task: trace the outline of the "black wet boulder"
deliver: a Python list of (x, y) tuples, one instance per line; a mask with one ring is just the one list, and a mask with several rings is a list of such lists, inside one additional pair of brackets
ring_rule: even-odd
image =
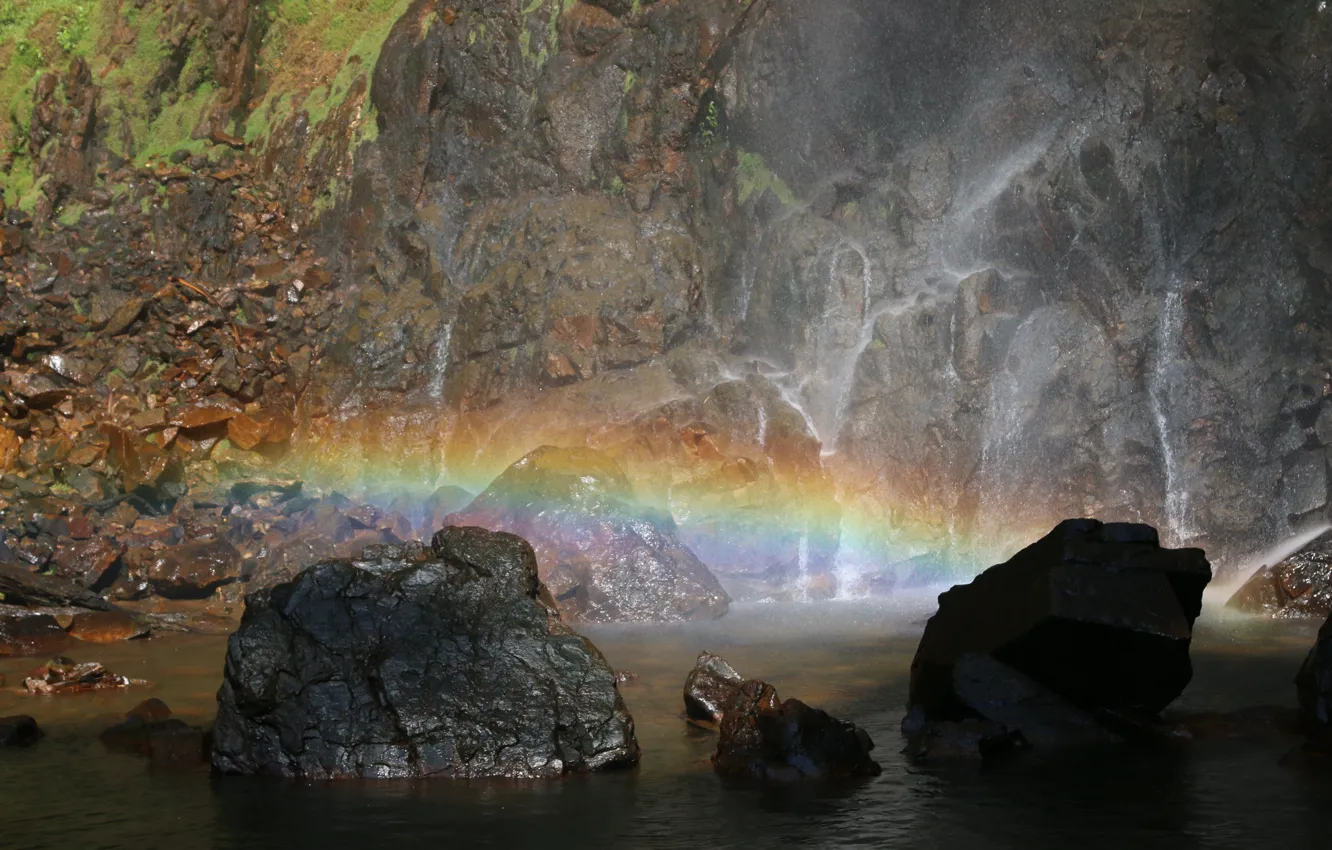
[(595, 646), (566, 627), (544, 601), (531, 546), (517, 536), (452, 526), (436, 535), (430, 548), (417, 544), (371, 547), (359, 561), (326, 561), (277, 586), (251, 595), (239, 630), (230, 638), (214, 736), (213, 768), (223, 774), (260, 774), (309, 779), (427, 777), (546, 777), (636, 763), (639, 754), (632, 721), (617, 690), (615, 674)]
[(938, 612), (929, 620), (911, 667), (908, 726), (983, 718), (1047, 741), (1089, 742), (1107, 738), (1091, 721), (1117, 729), (1155, 716), (1182, 692), (1193, 674), (1189, 654), (1193, 623), (1201, 611), (1202, 593), (1212, 574), (1201, 549), (1162, 549), (1154, 528), (1135, 524), (1104, 524), (1093, 519), (1064, 520), (1050, 534), (970, 582), (941, 593)]
[(726, 704), (731, 700), (745, 679), (718, 655), (703, 650), (697, 658), (695, 667), (687, 676), (684, 686), (684, 701), (687, 717), (690, 721), (707, 726), (714, 726), (722, 721)]
[(1332, 753), (1332, 616), (1320, 629), (1316, 642), (1301, 667), (1296, 682), (1303, 724), (1312, 741)]
[(869, 755), (874, 745), (868, 734), (854, 724), (839, 720), (796, 699), (780, 702), (775, 688), (761, 681), (751, 680), (742, 683), (726, 705), (720, 726), (718, 746), (713, 758), (715, 770), (723, 776), (778, 781), (809, 779), (849, 779), (876, 776), (882, 769)]

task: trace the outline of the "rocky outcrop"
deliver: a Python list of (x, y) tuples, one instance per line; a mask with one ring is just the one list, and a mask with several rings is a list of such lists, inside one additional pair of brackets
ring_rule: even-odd
[(804, 779), (847, 779), (877, 776), (882, 768), (868, 755), (874, 746), (867, 733), (853, 724), (836, 719), (795, 699), (779, 702), (775, 689), (762, 681), (750, 680), (740, 685), (724, 709), (717, 750), (713, 758), (715, 770), (723, 776), (752, 778), (770, 781), (788, 781)]
[(1332, 614), (1332, 531), (1321, 535), (1294, 554), (1274, 564), (1261, 566), (1228, 601), (1226, 606), (1242, 611), (1279, 618), (1308, 617), (1325, 618)]
[(516, 534), (533, 543), (543, 580), (568, 620), (592, 622), (705, 620), (723, 616), (730, 600), (715, 577), (677, 537), (672, 519), (635, 506), (629, 484), (619, 466), (602, 453), (590, 450), (541, 447), (512, 465), (464, 510), (447, 518), (450, 525), (472, 525)]
[(632, 721), (617, 690), (614, 672), (591, 643), (569, 630), (545, 603), (532, 548), (515, 536), (473, 528), (447, 528), (431, 544), (373, 548), (357, 561), (328, 561), (302, 573), (293, 581), (251, 595), (240, 629), (230, 638), (214, 736), (213, 768), (223, 774), (262, 774), (306, 779), (500, 776), (540, 778), (636, 763), (638, 756)]
[(704, 651), (699, 654), (695, 667), (687, 676), (684, 686), (684, 700), (686, 715), (690, 721), (702, 725), (715, 726), (723, 720), (725, 708), (731, 701), (739, 687), (744, 683), (745, 679), (720, 656)]
[(1035, 746), (1110, 742), (1118, 730), (1150, 721), (1184, 690), (1192, 675), (1189, 653), (1193, 624), (1201, 610), (1202, 593), (1212, 574), (1201, 549), (1161, 549), (1154, 529), (1144, 525), (1106, 524), (1087, 519), (1066, 521), (1003, 564), (991, 567), (968, 585), (954, 587), (940, 596), (938, 612), (929, 620), (912, 664), (908, 713), (903, 732), (918, 739), (912, 747), (921, 750), (921, 740), (941, 736), (935, 725), (979, 718), (996, 725), (991, 739), (1015, 732)]

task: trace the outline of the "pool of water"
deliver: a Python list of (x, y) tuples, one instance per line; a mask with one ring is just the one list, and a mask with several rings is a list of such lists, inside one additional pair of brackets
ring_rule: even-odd
[[(23, 712), (35, 716), (49, 736), (30, 750), (0, 751), (0, 848), (279, 848), (466, 847), (768, 848), (776, 846), (946, 848), (1185, 848), (1320, 847), (1332, 836), (1332, 772), (1320, 775), (1278, 764), (1297, 739), (1198, 742), (1165, 751), (1128, 748), (1109, 753), (1021, 758), (998, 766), (915, 766), (898, 754), (909, 663), (932, 600), (924, 597), (893, 602), (739, 606), (717, 623), (670, 627), (612, 627), (586, 630), (615, 666), (639, 675), (621, 688), (636, 722), (643, 762), (634, 770), (541, 783), (454, 781), (306, 784), (242, 778), (212, 778), (205, 770), (155, 771), (142, 759), (105, 752), (95, 734), (139, 700), (157, 695), (191, 723), (211, 721), (225, 640), (179, 636), (92, 649), (75, 660), (99, 660), (115, 671), (154, 681), (152, 689), (58, 697), (28, 697), (13, 689), (34, 660), (0, 660), (9, 687), (0, 691), (0, 715)], [(883, 775), (851, 786), (763, 787), (720, 781), (708, 762), (715, 738), (681, 721), (681, 684), (700, 649), (719, 652), (745, 675), (766, 679), (779, 690), (864, 726), (875, 740)], [(1315, 624), (1243, 620), (1209, 609), (1200, 622), (1194, 650), (1195, 679), (1177, 705), (1186, 710), (1226, 710), (1261, 704), (1294, 705), (1292, 678), (1316, 631)]]

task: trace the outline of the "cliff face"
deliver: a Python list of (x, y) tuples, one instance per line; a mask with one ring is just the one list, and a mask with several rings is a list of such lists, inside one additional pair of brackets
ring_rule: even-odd
[[(972, 539), (996, 540), (1077, 513), (1145, 521), (1223, 555), (1247, 551), (1327, 513), (1329, 219), (1321, 197), (1329, 181), (1328, 15), (1309, 3), (947, 3), (912, 4), (846, 0), (555, 0), (154, 4), (20, 4), (0, 43), (9, 114), (6, 201), (58, 226), (92, 222), (126, 172), (169, 157), (248, 169), (327, 268), (338, 309), (315, 329), (313, 380), (300, 392), (298, 447), (321, 475), (354, 481), (385, 474), (422, 487), (441, 477), (478, 484), (541, 443), (590, 444), (617, 457), (648, 499), (671, 509), (696, 547), (706, 547), (722, 523), (740, 543), (712, 554), (763, 587), (816, 595), (932, 577)], [(224, 236), (202, 273), (235, 278), (246, 250)]]

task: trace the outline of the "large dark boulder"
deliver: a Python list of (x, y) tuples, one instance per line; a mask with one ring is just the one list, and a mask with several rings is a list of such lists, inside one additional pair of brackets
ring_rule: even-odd
[(571, 620), (588, 622), (708, 620), (725, 615), (730, 599), (716, 578), (677, 536), (672, 518), (634, 505), (629, 482), (620, 467), (607, 455), (590, 449), (545, 447), (535, 450), (507, 469), (468, 508), (447, 518), (450, 525), (472, 525), (516, 534), (532, 542), (544, 582), (555, 596), (562, 615)]
[(706, 726), (714, 726), (722, 721), (726, 705), (731, 701), (744, 681), (743, 677), (721, 657), (703, 650), (697, 658), (695, 667), (686, 678), (683, 695), (687, 718), (691, 721)]
[(1332, 617), (1320, 629), (1315, 645), (1306, 658), (1298, 674), (1296, 681), (1303, 723), (1313, 742), (1332, 754)]
[(1324, 618), (1332, 614), (1332, 531), (1328, 531), (1309, 543), (1294, 554), (1274, 564), (1261, 567), (1243, 584), (1227, 602), (1227, 606), (1238, 610), (1280, 618), (1311, 617)]
[(215, 730), (213, 768), (225, 774), (261, 774), (308, 779), (501, 776), (535, 778), (636, 763), (639, 753), (632, 720), (616, 687), (614, 672), (593, 644), (568, 629), (544, 601), (532, 547), (516, 536), (454, 526), (438, 533), (429, 548), (418, 544), (371, 547), (359, 561), (326, 561), (303, 572), (292, 581), (250, 595), (240, 629), (230, 638)]
[(842, 779), (875, 776), (882, 770), (869, 754), (874, 745), (866, 732), (853, 724), (836, 719), (793, 698), (780, 703), (775, 688), (761, 681), (749, 680), (740, 685), (724, 710), (717, 750), (713, 758), (715, 770), (725, 776), (782, 781), (802, 779)]
[(1201, 549), (1161, 549), (1155, 530), (1146, 525), (1108, 524), (1082, 518), (1062, 522), (1050, 534), (965, 585), (956, 586), (940, 595), (938, 612), (929, 620), (912, 664), (908, 718), (903, 731), (918, 734), (927, 724), (984, 718), (1021, 733), (1030, 743), (1087, 743), (1114, 739), (1097, 723), (1117, 729), (1149, 721), (1182, 692), (1192, 675), (1189, 653), (1192, 626), (1201, 609), (1202, 593), (1212, 573)]

